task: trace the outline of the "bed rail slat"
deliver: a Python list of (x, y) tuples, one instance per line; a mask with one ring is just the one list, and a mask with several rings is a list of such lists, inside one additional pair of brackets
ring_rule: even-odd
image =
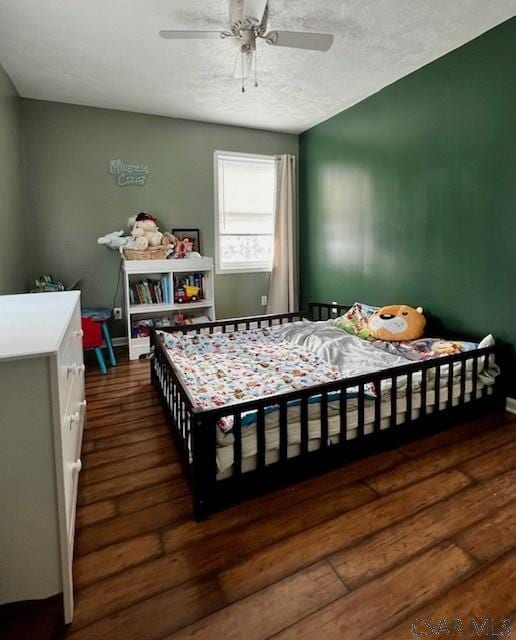
[(406, 394), (406, 419), (408, 422), (412, 421), (412, 407), (413, 385), (412, 372), (407, 373)]
[(166, 393), (168, 405), (171, 411), (173, 410), (174, 398), (174, 394), (175, 386), (168, 370), (167, 370), (165, 374), (166, 384)]
[(308, 452), (308, 396), (304, 395), (301, 400), (301, 409), (300, 414), (301, 422), (300, 426), (301, 430), (301, 454), (305, 456)]
[(257, 469), (262, 471), (265, 467), (266, 439), (265, 441), (265, 424), (264, 407), (262, 406), (258, 408), (257, 421), (257, 431), (256, 435), (257, 439)]
[(186, 434), (185, 430), (185, 426), (183, 418), (183, 402), (179, 395), (178, 394), (178, 399), (179, 405), (178, 410), (179, 418), (179, 422), (182, 438), (184, 443), (185, 436)]
[(393, 376), (391, 379), (391, 389), (390, 402), (391, 406), (390, 417), (390, 427), (396, 427), (397, 415), (397, 377)]
[(339, 408), (339, 442), (342, 446), (347, 438), (347, 387), (340, 387)]
[(324, 391), (321, 395), (320, 404), (320, 412), (321, 434), (321, 438), (320, 447), (323, 449), (328, 446), (328, 393)]
[(423, 366), (422, 373), (420, 391), (421, 395), (420, 414), (422, 417), (426, 416), (427, 410), (426, 412), (427, 406), (427, 375), (428, 369)]
[(187, 422), (187, 412), (186, 407), (183, 400), (180, 398), (180, 409), (181, 431), (183, 448), (185, 459), (188, 459), (189, 454), (188, 447)]
[(434, 385), (435, 383), (434, 392), (434, 413), (438, 413), (440, 409), (439, 407), (440, 403), (440, 367), (438, 364), (435, 369), (435, 378)]
[(461, 361), (460, 372), (460, 386), (459, 403), (463, 405), (465, 397), (466, 377), (466, 361), (464, 357)]
[(235, 476), (240, 476), (242, 468), (242, 444), (241, 421), (241, 416), (240, 412), (236, 411), (233, 415), (234, 454), (234, 466), (233, 468)]
[(447, 408), (450, 409), (453, 407), (453, 395), (454, 373), (454, 363), (450, 362), (448, 365), (448, 372), (447, 391), (448, 395), (447, 400)]
[(473, 358), (472, 369), (472, 399), (473, 401), (477, 399), (477, 388), (478, 366), (478, 359), (475, 355)]
[(374, 408), (374, 432), (376, 433), (380, 432), (381, 428), (381, 388), (382, 378), (376, 378), (374, 382), (375, 393)]
[(281, 461), (286, 460), (288, 455), (288, 422), (287, 405), (285, 401), (280, 401), (279, 417), (280, 439), (279, 455)]
[(357, 397), (358, 405), (358, 413), (357, 436), (359, 438), (363, 438), (364, 434), (364, 423), (365, 409), (364, 404), (365, 394), (364, 385), (362, 382), (358, 387), (358, 393)]
[[(489, 357), (487, 354), (484, 356), (484, 360), (483, 369), (488, 372), (489, 366)], [(485, 384), (482, 388), (482, 398), (486, 397), (488, 393), (488, 388)]]
[(176, 385), (174, 385), (174, 418), (177, 425), (178, 421), (179, 414), (178, 405), (179, 393), (178, 389)]

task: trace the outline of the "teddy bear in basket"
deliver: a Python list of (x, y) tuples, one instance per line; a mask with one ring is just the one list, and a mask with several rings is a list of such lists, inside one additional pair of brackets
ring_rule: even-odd
[(161, 245), (163, 235), (159, 230), (157, 224), (157, 218), (148, 213), (141, 212), (136, 216), (129, 217), (128, 224), (131, 229), (131, 234), (133, 241), (131, 248), (138, 250), (145, 250), (149, 247), (156, 247)]
[(144, 252), (150, 249), (162, 248), (163, 255), (156, 255), (153, 257), (167, 257), (175, 254), (178, 242), (176, 237), (167, 232), (163, 233), (160, 232), (157, 225), (157, 218), (148, 213), (141, 212), (136, 216), (129, 217), (128, 224), (131, 230), (130, 235), (125, 236), (123, 231), (116, 231), (105, 235), (97, 240), (99, 244), (107, 246), (115, 250), (119, 250), (122, 255), (124, 255), (125, 250)]

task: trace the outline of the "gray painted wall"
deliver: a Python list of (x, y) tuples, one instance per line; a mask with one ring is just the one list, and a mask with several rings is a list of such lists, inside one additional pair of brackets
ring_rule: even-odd
[[(28, 178), (28, 210), (31, 216), (32, 262), (34, 277), (45, 271), (68, 284), (82, 277), (83, 305), (111, 306), (115, 292), (119, 259), (116, 253), (96, 244), (97, 237), (113, 230), (125, 227), (128, 216), (141, 210), (147, 210), (158, 216), (161, 230), (175, 227), (200, 228), (203, 255), (214, 256), (213, 150), (220, 150), (267, 154), (298, 153), (298, 137), (293, 135), (93, 108), (22, 99), (21, 106), (24, 137), (25, 172)], [(261, 313), (260, 297), (268, 291), (268, 274), (219, 275), (215, 281), (218, 318)], [(108, 171), (108, 161), (117, 158), (130, 162), (143, 162), (149, 165), (151, 173), (146, 187), (118, 187)]]
[(21, 147), (19, 107), (19, 99), (15, 88), (0, 64), (0, 294), (16, 293), (22, 291), (26, 283), (25, 267), (27, 259), (26, 254), (30, 254), (31, 248), (28, 244), (33, 242), (34, 237), (28, 233), (24, 236), (22, 192)]

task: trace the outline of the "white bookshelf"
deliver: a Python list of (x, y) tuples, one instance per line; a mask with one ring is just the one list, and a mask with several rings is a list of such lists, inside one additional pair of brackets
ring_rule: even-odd
[[(179, 312), (189, 316), (207, 315), (211, 320), (215, 320), (214, 282), (213, 278), (214, 272), (213, 259), (208, 257), (192, 258), (161, 260), (123, 260), (124, 284), (125, 318), (126, 317), (129, 352), (129, 358), (133, 360), (150, 351), (150, 339), (146, 337), (132, 338), (132, 332), (133, 322), (144, 319), (153, 319), (166, 316), (172, 318)], [(163, 277), (168, 279), (171, 298), (170, 303), (131, 304), (130, 295), (130, 284), (136, 281), (149, 279), (159, 279)], [(198, 301), (178, 303), (174, 301), (174, 276), (180, 274), (186, 274), (199, 273), (204, 276), (204, 298)]]

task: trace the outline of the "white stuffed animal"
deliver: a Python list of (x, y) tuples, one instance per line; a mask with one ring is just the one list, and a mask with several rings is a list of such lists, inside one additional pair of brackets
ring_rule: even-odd
[(120, 230), (121, 231), (115, 231), (105, 235), (97, 239), (97, 244), (104, 245), (112, 249), (117, 250), (126, 245), (129, 239), (130, 238), (124, 237), (124, 231)]
[(150, 246), (155, 247), (160, 245), (163, 235), (158, 229), (156, 222), (156, 218), (146, 213), (141, 213), (136, 216), (132, 216), (128, 221), (129, 227), (131, 227), (131, 235), (135, 244), (134, 248), (140, 250), (145, 250)]

